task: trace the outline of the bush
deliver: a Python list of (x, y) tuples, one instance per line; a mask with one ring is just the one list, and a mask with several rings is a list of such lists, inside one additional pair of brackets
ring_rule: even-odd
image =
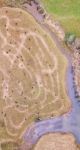
[(64, 40), (66, 44), (71, 44), (75, 41), (76, 37), (75, 34), (71, 33), (66, 33), (65, 36)]

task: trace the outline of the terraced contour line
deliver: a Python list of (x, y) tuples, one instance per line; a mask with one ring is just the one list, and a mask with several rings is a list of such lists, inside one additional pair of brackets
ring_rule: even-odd
[(66, 92), (65, 83), (65, 73), (67, 65), (66, 59), (56, 47), (55, 42), (54, 44), (48, 34), (43, 31), (31, 15), (24, 11), (20, 9), (16, 8), (10, 8), (6, 7), (0, 9), (0, 118), (0, 122), (4, 122), (4, 128), (6, 129), (6, 133), (4, 133), (4, 138), (7, 133), (11, 138), (20, 137), (24, 130), (34, 121), (39, 117), (41, 119), (48, 118), (54, 116), (59, 115), (67, 111), (70, 105)]

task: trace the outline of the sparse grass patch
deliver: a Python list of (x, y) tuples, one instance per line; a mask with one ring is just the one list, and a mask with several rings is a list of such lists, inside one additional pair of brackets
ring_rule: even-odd
[(31, 123), (34, 122), (37, 117), (40, 117), (40, 119), (50, 118), (52, 115), (56, 116), (61, 114), (67, 112), (70, 107), (70, 103), (66, 91), (65, 76), (67, 65), (67, 61), (63, 54), (59, 50), (56, 46), (54, 41), (51, 38), (49, 34), (44, 31), (31, 15), (24, 11), (18, 8), (5, 7), (0, 9), (0, 33), (1, 37), (0, 50), (0, 77), (0, 86), (1, 84), (0, 91), (0, 99), (2, 103), (2, 107), (0, 104), (0, 114), (3, 110), (3, 116), (2, 120), (4, 123), (4, 127), (6, 131), (5, 133), (1, 132), (1, 139), (3, 133), (5, 138), (7, 133), (13, 139), (19, 139), (22, 135), (25, 129), (28, 128)]

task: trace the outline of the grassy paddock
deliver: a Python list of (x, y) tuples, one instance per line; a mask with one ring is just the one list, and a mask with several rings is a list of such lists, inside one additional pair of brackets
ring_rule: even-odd
[[(1, 33), (4, 35), (7, 40), (6, 48), (5, 49), (5, 44), (3, 50), (10, 58), (10, 54), (12, 54), (12, 58), (13, 60), (15, 55), (16, 56), (12, 66), (8, 66), (10, 65), (10, 60), (6, 57), (2, 55), (0, 56), (0, 68), (2, 68), (6, 72), (8, 67), (9, 71), (8, 70), (9, 82), (8, 97), (4, 98), (3, 95), (0, 95), (0, 100), (5, 103), (0, 103), (0, 113), (2, 117), (2, 109), (3, 111), (3, 117), (1, 121), (3, 121), (4, 125), (9, 136), (10, 135), (13, 139), (19, 137), (20, 137), (23, 132), (38, 116), (42, 119), (62, 114), (68, 111), (70, 107), (70, 104), (69, 99), (66, 92), (65, 83), (65, 74), (67, 65), (67, 61), (63, 54), (62, 54), (56, 46), (54, 41), (53, 41), (48, 33), (46, 33), (34, 19), (31, 15), (26, 12), (22, 10), (17, 8), (12, 8), (6, 7), (1, 9), (0, 10), (0, 17), (6, 15), (6, 13), (9, 20), (10, 20), (10, 24), (8, 30), (9, 36), (10, 34), (9, 39), (6, 35), (6, 28), (4, 20), (0, 20), (0, 25)], [(0, 79), (0, 84), (2, 85), (4, 79), (5, 82), (5, 77), (2, 72), (0, 74), (3, 78)], [(48, 71), (48, 68), (53, 70), (50, 77), (50, 75), (46, 71)], [(20, 46), (22, 47), (21, 51), (18, 55), (18, 50)], [(20, 68), (20, 62), (24, 65), (23, 68)], [(3, 92), (3, 88), (1, 86), (0, 92), (2, 93)], [(5, 106), (6, 101), (7, 99), (7, 104), (12, 103), (9, 105)], [(21, 83), (21, 89), (19, 89), (19, 83)], [(3, 39), (0, 39), (3, 41), (0, 43), (4, 43)], [(10, 43), (10, 47), (8, 47), (8, 43)], [(2, 138), (2, 134), (1, 132), (0, 137), (1, 138)], [(15, 45), (13, 49), (12, 44)], [(20, 45), (22, 42), (24, 45)], [(11, 97), (12, 101), (9, 101)], [(39, 77), (40, 79), (42, 81), (39, 81)], [(4, 137), (6, 136), (4, 132)], [(1, 48), (2, 44), (0, 44)], [(2, 54), (2, 51), (0, 51), (1, 53)], [(17, 19), (19, 18), (20, 20)], [(44, 70), (45, 72), (43, 73)], [(0, 126), (1, 128), (1, 123)]]
[(57, 19), (61, 22), (61, 24), (66, 32), (71, 32), (76, 34), (76, 36), (80, 36), (80, 0), (75, 1), (77, 0), (42, 0), (43, 3), (46, 10), (51, 14)]

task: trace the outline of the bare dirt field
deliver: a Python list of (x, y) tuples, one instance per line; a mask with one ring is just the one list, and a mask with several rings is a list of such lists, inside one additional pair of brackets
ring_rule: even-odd
[[(20, 9), (16, 8), (4, 7), (0, 9), (0, 143), (3, 143), (13, 141), (21, 137), (22, 134), (28, 126), (38, 118), (42, 119), (47, 118), (53, 117), (59, 115), (68, 111), (70, 104), (66, 91), (65, 76), (67, 64), (67, 60), (63, 55), (56, 47), (55, 43), (51, 39), (47, 33), (43, 31), (33, 17), (26, 12)], [(4, 150), (8, 150), (7, 146)]]
[(56, 133), (54, 134), (49, 134), (45, 135), (39, 140), (34, 149), (35, 150), (79, 150), (76, 144), (75, 145), (75, 140), (73, 136), (70, 134), (62, 134)]

